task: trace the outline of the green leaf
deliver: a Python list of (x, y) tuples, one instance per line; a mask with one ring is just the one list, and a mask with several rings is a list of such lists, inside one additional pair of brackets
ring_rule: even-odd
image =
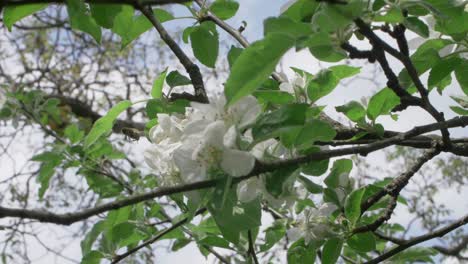
[(329, 62), (337, 62), (347, 57), (346, 52), (339, 47), (336, 42), (335, 44), (330, 37), (330, 34), (325, 32), (317, 32), (308, 37), (308, 39), (302, 45), (306, 46), (314, 57), (322, 61)]
[(347, 244), (352, 248), (360, 252), (368, 252), (376, 249), (376, 243), (374, 235), (370, 232), (365, 232), (367, 233), (361, 233), (355, 234), (347, 240)]
[(91, 35), (96, 41), (96, 42), (100, 43), (101, 39), (101, 28), (96, 22), (93, 17), (91, 17), (87, 8), (84, 1), (78, 0), (66, 0), (67, 4), (67, 9), (71, 26), (75, 29), (85, 32)]
[(308, 96), (312, 102), (316, 102), (319, 99), (327, 95), (333, 91), (339, 82), (335, 75), (334, 75), (332, 71), (328, 70), (322, 70), (316, 75), (314, 77), (307, 87), (307, 92)]
[(83, 256), (85, 256), (90, 253), (91, 250), (93, 245), (97, 238), (105, 229), (105, 221), (99, 221), (98, 223), (94, 224), (90, 231), (86, 234), (85, 238), (81, 241), (80, 246), (81, 244), (81, 251)]
[(279, 34), (270, 34), (263, 39), (254, 43), (243, 51), (234, 63), (229, 77), (225, 85), (225, 93), (228, 103), (232, 104), (241, 98), (250, 94), (262, 84), (274, 70), (278, 62), (285, 52), (291, 48), (294, 44), (294, 40), (287, 35)]
[(322, 257), (322, 263), (325, 264), (335, 264), (337, 261), (340, 255), (342, 249), (343, 243), (342, 239), (336, 238), (332, 238), (327, 241), (326, 242), (323, 248)]
[(294, 96), (287, 92), (276, 90), (258, 90), (253, 93), (253, 95), (262, 103), (285, 104), (292, 103), (294, 100)]
[(296, 39), (302, 37), (306, 36), (312, 33), (312, 29), (310, 23), (297, 22), (287, 17), (272, 17), (264, 20), (264, 35), (267, 36), (268, 34), (279, 33), (284, 34)]
[(265, 230), (265, 243), (261, 245), (260, 246), (260, 252), (263, 252), (268, 250), (273, 247), (276, 243), (283, 239), (286, 234), (286, 232), (285, 221), (281, 220), (278, 220), (274, 222), (272, 226), (271, 226)]
[[(143, 15), (141, 15), (134, 17), (134, 8), (126, 5), (122, 7), (122, 11), (115, 17), (113, 26), (112, 31), (120, 36), (122, 44), (122, 48), (124, 48), (143, 33), (154, 27), (149, 20)], [(153, 9), (154, 16), (162, 23), (174, 19), (174, 17), (170, 13), (165, 10), (161, 9)]]
[(345, 214), (348, 220), (351, 222), (352, 226), (354, 226), (359, 218), (360, 218), (361, 212), (361, 201), (365, 191), (365, 189), (357, 189), (350, 193), (345, 202)]
[(328, 69), (331, 70), (337, 79), (340, 80), (351, 77), (359, 73), (360, 73), (360, 67), (356, 67), (347, 65), (336, 65), (338, 66), (333, 66)]
[(259, 142), (272, 137), (278, 136), (282, 131), (286, 131), (292, 127), (297, 126), (302, 126), (305, 120), (306, 112), (308, 105), (304, 104), (290, 104), (282, 106), (278, 109), (268, 113), (265, 113), (260, 116), (252, 129), (252, 133), (256, 142)]
[[(207, 207), (214, 219), (225, 239), (235, 244), (239, 243), (240, 232), (258, 228), (261, 224), (261, 208), (260, 201), (257, 199), (247, 203), (240, 203), (237, 199), (236, 189), (229, 189), (227, 194), (224, 194), (224, 182), (221, 181), (216, 188), (212, 199)], [(223, 197), (227, 197), (226, 198), (223, 204)]]
[(454, 70), (463, 62), (463, 60), (457, 57), (452, 57), (450, 58), (444, 59), (437, 63), (431, 70), (429, 74), (428, 82), (428, 86), (429, 90), (430, 90), (435, 87), (439, 87), (441, 86), (441, 82)]
[(235, 15), (239, 7), (239, 5), (236, 1), (230, 0), (217, 0), (213, 2), (209, 8), (210, 11), (218, 17), (223, 20), (229, 19)]
[(386, 13), (385, 15), (377, 15), (374, 19), (374, 21), (391, 23), (397, 24), (395, 23), (400, 23), (404, 21), (404, 17), (402, 11), (399, 7), (395, 6), (392, 6)]
[(319, 99), (327, 95), (333, 91), (342, 79), (350, 77), (360, 72), (360, 68), (346, 65), (337, 65), (321, 71), (311, 80), (307, 88), (308, 96), (312, 102), (316, 102)]
[(315, 194), (322, 193), (323, 189), (322, 186), (319, 185), (313, 182), (304, 176), (300, 175), (302, 176), (299, 176), (299, 179), (307, 190), (311, 193)]
[(297, 136), (295, 142), (295, 146), (300, 147), (308, 147), (312, 146), (316, 142), (327, 142), (332, 140), (336, 136), (336, 132), (330, 124), (326, 122), (316, 119), (314, 119), (307, 122), (303, 127)]
[(375, 121), (379, 115), (384, 115), (389, 114), (392, 109), (396, 106), (400, 104), (400, 99), (392, 90), (388, 88), (384, 88), (372, 97), (369, 102), (367, 111), (367, 115), (370, 119)]
[(287, 10), (282, 13), (281, 16), (285, 16), (290, 18), (296, 21), (303, 22), (310, 22), (312, 17), (316, 10), (319, 4), (318, 2), (307, 0), (299, 0), (294, 2), (291, 6), (289, 6)]
[(339, 181), (340, 175), (344, 173), (348, 174), (352, 171), (353, 164), (352, 160), (348, 159), (339, 159), (341, 160), (336, 160), (333, 165), (332, 169), (330, 173), (324, 181), (327, 186), (331, 188), (335, 188), (339, 187)]
[(81, 259), (81, 264), (99, 264), (101, 263), (101, 259), (105, 257), (104, 256), (101, 252), (97, 251), (91, 251), (86, 255), (84, 255), (82, 261)]
[(305, 244), (304, 239), (300, 239), (294, 243), (288, 248), (287, 255), (287, 260), (288, 264), (294, 264), (311, 263), (315, 263), (316, 255), (316, 247), (314, 243), (310, 243), (307, 245)]
[(194, 27), (190, 34), (190, 38), (192, 49), (196, 58), (205, 65), (209, 67), (214, 68), (218, 56), (219, 46), (218, 34), (216, 28), (213, 22), (203, 22), (200, 26)]
[(181, 74), (177, 71), (171, 71), (166, 77), (166, 81), (167, 83), (171, 88), (179, 86), (190, 85), (192, 84), (191, 80), (187, 77)]
[(35, 161), (42, 162), (41, 166), (40, 166), (38, 178), (36, 179), (40, 186), (38, 195), (41, 200), (49, 186), (50, 180), (55, 173), (56, 166), (59, 166), (64, 158), (62, 154), (54, 151), (55, 152), (45, 152), (35, 156), (30, 160)]
[(171, 248), (172, 251), (174, 252), (179, 250), (183, 248), (188, 245), (191, 241), (190, 239), (184, 238), (179, 238), (181, 239), (176, 239), (173, 244)]
[(97, 24), (104, 28), (111, 29), (113, 26), (115, 17), (122, 11), (123, 5), (117, 4), (106, 4), (90, 3), (90, 9), (92, 17), (93, 17)]
[(434, 263), (433, 258), (432, 260), (431, 256), (435, 256), (439, 253), (434, 249), (432, 248), (416, 247), (411, 247), (397, 254), (388, 260), (394, 263), (398, 263), (398, 264), (419, 262), (428, 263)]
[(350, 120), (354, 122), (358, 122), (365, 121), (366, 112), (365, 108), (358, 102), (356, 101), (352, 101), (342, 106), (335, 107), (336, 111), (339, 112), (344, 113)]
[(450, 109), (456, 113), (460, 115), (467, 116), (468, 116), (468, 109), (464, 109), (458, 106), (450, 106)]
[(109, 112), (104, 116), (100, 118), (96, 121), (88, 134), (85, 139), (84, 143), (84, 147), (87, 148), (93, 144), (102, 136), (108, 133), (112, 130), (113, 124), (114, 122), (120, 114), (131, 106), (132, 104), (130, 101), (127, 100), (120, 102), (109, 110)]
[(72, 124), (68, 126), (67, 126), (64, 131), (64, 135), (69, 139), (72, 144), (74, 144), (80, 141), (84, 136), (84, 131), (79, 130), (78, 126), (76, 124)]
[(327, 171), (329, 163), (329, 159), (323, 159), (325, 160), (321, 160), (313, 161), (309, 162), (301, 167), (303, 173), (308, 175), (315, 176), (319, 176), (323, 174)]
[(153, 83), (153, 86), (151, 91), (151, 95), (152, 97), (157, 99), (162, 97), (162, 92), (163, 88), (167, 73), (167, 67), (155, 80)]
[[(455, 70), (455, 75), (458, 82), (465, 95), (467, 95), (468, 97), (468, 72), (466, 69), (466, 67), (460, 67), (456, 69)], [(462, 65), (466, 65), (468, 61), (464, 60)]]
[(33, 4), (17, 5), (7, 6), (4, 8), (3, 15), (3, 22), (9, 31), (11, 31), (14, 24), (20, 20), (41, 10), (48, 6), (48, 4), (44, 4), (40, 3), (41, 4)]
[(295, 181), (296, 175), (295, 167), (287, 166), (283, 166), (283, 167), (265, 175), (265, 188), (269, 194), (276, 198), (278, 198), (288, 193), (291, 188)]
[(242, 53), (243, 49), (232, 45), (228, 53), (228, 57), (227, 55), (229, 67), (232, 68), (233, 65), (236, 60), (240, 55)]
[(420, 36), (424, 38), (428, 38), (429, 36), (429, 29), (427, 25), (417, 17), (407, 17), (403, 23), (406, 27)]

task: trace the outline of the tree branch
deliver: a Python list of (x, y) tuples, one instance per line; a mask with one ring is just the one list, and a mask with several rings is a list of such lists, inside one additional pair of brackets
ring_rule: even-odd
[[(67, 2), (64, 0), (2, 0), (0, 3), (0, 7), (13, 6), (18, 6), (32, 4), (37, 4), (41, 3), (48, 4), (64, 4)], [(143, 0), (138, 3), (139, 6), (163, 5), (170, 4), (185, 3), (191, 0)], [(99, 4), (124, 4), (129, 5), (136, 6), (136, 0), (84, 0), (88, 3)]]
[(388, 259), (397, 254), (403, 251), (408, 248), (418, 244), (432, 239), (438, 237), (442, 237), (448, 233), (468, 223), (468, 215), (466, 215), (453, 223), (437, 230), (411, 239), (410, 240), (406, 240), (402, 243), (389, 251), (365, 263), (366, 264), (376, 264)]
[(184, 52), (181, 48), (172, 38), (163, 26), (159, 20), (155, 17), (151, 8), (146, 7), (138, 3), (137, 7), (147, 18), (158, 32), (163, 41), (167, 44), (172, 51), (184, 67), (189, 75), (191, 80), (194, 87), (195, 93), (193, 100), (203, 103), (208, 103), (208, 98), (206, 93), (202, 76), (198, 66), (190, 60), (190, 59)]
[[(218, 180), (215, 179), (170, 187), (162, 187), (146, 193), (131, 196), (124, 199), (112, 202), (74, 213), (57, 214), (41, 210), (31, 210), (0, 207), (0, 218), (7, 217), (13, 217), (34, 219), (39, 221), (64, 225), (69, 225), (75, 222), (83, 220), (95, 215), (138, 203), (147, 200), (168, 195), (213, 187), (217, 184)], [(407, 132), (391, 138), (375, 142), (369, 145), (336, 149), (319, 151), (306, 156), (287, 160), (283, 160), (273, 163), (264, 163), (257, 161), (253, 170), (248, 174), (244, 176), (233, 179), (234, 184), (260, 174), (273, 171), (286, 166), (302, 164), (312, 161), (326, 159), (340, 156), (356, 154), (366, 155), (371, 152), (393, 145), (410, 138), (445, 127), (456, 127), (468, 125), (468, 116), (464, 117), (457, 117), (445, 122), (435, 123), (414, 128)]]
[[(190, 218), (186, 217), (172, 225), (172, 226), (164, 230), (157, 235), (152, 238), (133, 248), (122, 254), (115, 256), (111, 264), (115, 264), (121, 261), (125, 258), (135, 253), (141, 249), (154, 243), (164, 236), (178, 228), (187, 222)], [(195, 212), (195, 216), (201, 214), (203, 214), (206, 210), (206, 208), (202, 208)]]

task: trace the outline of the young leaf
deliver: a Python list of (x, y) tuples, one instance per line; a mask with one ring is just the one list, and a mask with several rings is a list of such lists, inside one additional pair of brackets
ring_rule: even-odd
[(115, 17), (122, 11), (123, 5), (117, 4), (104, 4), (90, 3), (90, 9), (92, 17), (93, 17), (97, 24), (104, 28), (111, 29), (113, 26)]
[[(122, 44), (121, 45), (122, 49), (124, 48), (143, 33), (151, 29), (153, 26), (149, 20), (143, 15), (140, 15), (134, 18), (134, 8), (130, 6), (123, 6), (121, 12), (115, 17), (113, 26), (112, 31), (120, 36)], [(165, 10), (155, 8), (153, 12), (155, 16), (161, 23), (174, 19), (173, 15)]]
[(312, 33), (312, 29), (310, 23), (297, 22), (287, 17), (274, 17), (264, 20), (264, 34), (265, 36), (269, 34), (275, 33), (279, 33), (284, 34), (296, 39), (302, 37), (306, 36)]
[(228, 103), (231, 104), (243, 97), (250, 94), (262, 84), (274, 70), (278, 62), (285, 52), (291, 48), (294, 44), (294, 40), (288, 36), (281, 34), (270, 34), (262, 40), (256, 42), (244, 50), (234, 63), (229, 77), (225, 85), (225, 93)]
[(341, 160), (336, 160), (333, 165), (332, 169), (330, 173), (324, 181), (327, 186), (331, 188), (335, 188), (339, 187), (339, 179), (341, 174), (345, 173), (347, 174), (352, 170), (353, 164), (352, 160), (348, 159), (339, 159)]
[(111, 108), (107, 114), (96, 121), (88, 134), (85, 139), (84, 143), (84, 147), (87, 148), (93, 144), (102, 136), (106, 134), (112, 130), (113, 124), (114, 122), (120, 114), (132, 105), (131, 101), (126, 100), (118, 103), (118, 104)]
[(301, 175), (300, 177), (299, 175), (299, 179), (307, 190), (311, 193), (315, 194), (320, 193), (322, 193), (323, 189), (321, 185), (316, 184), (307, 178)]
[(351, 222), (352, 226), (354, 226), (359, 218), (360, 218), (361, 212), (361, 201), (365, 191), (365, 189), (357, 189), (350, 193), (350, 195), (346, 198), (345, 205), (345, 214), (348, 220)]
[(252, 133), (254, 137), (255, 141), (259, 142), (264, 140), (278, 135), (281, 131), (290, 129), (291, 127), (298, 126), (303, 126), (305, 119), (306, 110), (308, 106), (305, 104), (288, 104), (290, 105), (285, 105), (278, 109), (269, 113), (266, 113), (259, 117), (257, 121), (252, 129)]
[(227, 56), (228, 60), (229, 67), (232, 68), (232, 67), (234, 63), (241, 53), (242, 53), (243, 49), (232, 45), (229, 51)]
[(340, 106), (339, 106), (335, 108), (337, 112), (340, 112), (345, 114), (351, 121), (355, 122), (359, 122), (364, 120), (366, 115), (366, 112), (365, 108), (358, 102), (356, 101), (352, 101), (344, 105)]
[(41, 3), (37, 4), (33, 4), (17, 5), (7, 6), (4, 8), (3, 15), (3, 22), (9, 31), (11, 31), (14, 24), (15, 23), (22, 19), (39, 11), (45, 8), (49, 4), (44, 4)]
[(167, 73), (167, 68), (155, 79), (151, 92), (151, 96), (156, 99), (161, 98), (163, 88)]
[(38, 194), (40, 199), (42, 199), (47, 189), (48, 189), (51, 177), (55, 174), (55, 168), (60, 165), (63, 159), (64, 158), (62, 154), (53, 152), (46, 152), (35, 156), (30, 160), (42, 162), (39, 170), (39, 174), (37, 180), (38, 183), (40, 183), (39, 193)]
[(179, 86), (188, 85), (192, 84), (191, 80), (187, 77), (181, 74), (177, 71), (171, 71), (166, 77), (166, 81), (167, 83), (171, 88)]
[(361, 233), (355, 234), (347, 240), (347, 244), (352, 248), (360, 252), (368, 252), (376, 249), (376, 243), (374, 235), (370, 232), (365, 232), (367, 233)]
[(190, 38), (192, 49), (196, 58), (202, 63), (210, 68), (214, 68), (218, 55), (219, 45), (218, 34), (216, 28), (212, 22), (203, 22), (200, 26), (194, 27), (190, 34)]
[(316, 255), (316, 247), (314, 243), (305, 244), (304, 239), (300, 239), (291, 245), (288, 250), (287, 255), (287, 260), (288, 264), (314, 263), (315, 263)]
[(407, 28), (414, 32), (422, 37), (427, 38), (429, 37), (429, 29), (427, 25), (417, 17), (407, 17), (403, 23)]
[(99, 44), (101, 40), (101, 28), (96, 22), (93, 17), (90, 16), (87, 8), (83, 0), (67, 0), (67, 9), (71, 26), (75, 29), (80, 30), (89, 34), (96, 40)]
[[(466, 71), (466, 67), (460, 67), (456, 69), (455, 70), (455, 75), (458, 82), (464, 94), (468, 96), (468, 75)], [(464, 59), (463, 64), (466, 65), (466, 60), (465, 61)]]
[(330, 124), (326, 122), (316, 119), (307, 122), (303, 127), (297, 136), (295, 144), (297, 146), (312, 146), (315, 142), (319, 141), (323, 142), (327, 142), (331, 140), (336, 136), (336, 132)]
[(369, 102), (367, 111), (367, 115), (370, 119), (375, 121), (379, 115), (384, 115), (389, 114), (392, 109), (396, 106), (400, 104), (400, 99), (392, 90), (388, 88), (384, 88), (372, 97)]
[(223, 20), (229, 19), (235, 15), (239, 7), (239, 5), (236, 1), (232, 0), (217, 0), (213, 2), (209, 8), (210, 11), (218, 17)]
[(435, 87), (439, 87), (441, 86), (441, 82), (448, 76), (449, 76), (452, 71), (459, 67), (459, 66), (463, 61), (463, 60), (457, 57), (452, 57), (450, 58), (441, 60), (441, 61), (434, 66), (431, 70), (429, 74), (428, 82), (428, 86), (429, 90), (430, 90)]
[(335, 264), (337, 261), (340, 255), (342, 249), (343, 243), (342, 239), (336, 238), (332, 238), (327, 241), (326, 242), (323, 248), (322, 257), (322, 263), (325, 264)]

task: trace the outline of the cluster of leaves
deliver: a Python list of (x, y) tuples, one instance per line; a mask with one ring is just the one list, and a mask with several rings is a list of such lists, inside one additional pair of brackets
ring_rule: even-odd
[[(328, 1), (296, 0), (279, 16), (264, 20), (264, 37), (245, 49), (232, 46), (227, 55), (231, 71), (223, 89), (229, 106), (248, 95), (253, 95), (262, 103), (263, 112), (251, 128), (254, 142), (276, 139), (294, 155), (303, 156), (320, 151), (319, 144), (331, 144), (337, 134), (335, 126), (319, 118), (324, 107), (316, 104), (321, 99), (332, 93), (342, 80), (360, 74), (360, 68), (342, 64), (332, 66), (313, 74), (299, 69), (292, 69), (306, 80), (303, 89), (305, 100), (299, 100), (299, 95), (280, 90), (280, 81), (270, 77), (283, 56), (290, 49), (307, 50), (318, 60), (334, 64), (349, 57), (341, 45), (355, 38), (361, 40), (365, 37), (355, 26), (357, 18), (384, 30), (391, 26), (403, 25), (423, 38), (431, 38), (431, 31), (437, 31), (442, 37), (426, 40), (410, 57), (418, 74), (428, 73), (428, 93), (435, 87), (441, 95), (446, 87), (451, 84), (453, 72), (465, 96), (452, 96), (459, 105), (451, 108), (458, 115), (468, 115), (468, 81), (465, 73), (467, 40), (466, 12), (463, 5), (453, 1), (424, 0), (376, 1), (350, 0), (343, 5)], [(303, 162), (265, 173), (267, 192), (277, 199), (289, 195), (292, 187), (302, 185), (308, 192), (305, 199), (294, 197), (295, 208), (273, 208), (283, 214), (297, 215), (320, 199), (335, 204), (338, 209), (331, 218), (340, 226), (340, 233), (308, 243), (301, 239), (289, 245), (287, 255), (288, 263), (313, 263), (319, 251), (322, 263), (336, 263), (341, 255), (357, 261), (371, 260), (376, 253), (383, 253), (387, 248), (387, 241), (377, 238), (371, 231), (354, 234), (353, 229), (373, 223), (380, 217), (379, 211), (388, 207), (391, 199), (382, 199), (365, 212), (361, 211), (361, 204), (373, 195), (382, 191), (391, 179), (372, 183), (362, 187), (339, 185), (342, 175), (351, 173), (353, 162), (348, 159), (338, 159), (329, 167), (330, 160)], [(127, 100), (119, 102), (91, 126), (73, 122), (57, 132), (55, 128), (64, 122), (66, 112), (56, 98), (45, 99), (37, 93), (18, 93), (9, 95), (19, 104), (6, 106), (1, 113), (1, 118), (12, 118), (14, 111), (23, 111), (34, 119), (57, 139), (49, 151), (36, 155), (33, 160), (41, 163), (38, 181), (40, 185), (39, 198), (43, 198), (56, 171), (78, 168), (78, 174), (84, 176), (89, 187), (101, 198), (120, 198), (129, 192), (126, 184), (102, 171), (108, 160), (125, 159), (125, 154), (117, 150), (108, 139), (117, 118), (134, 104)], [(201, 198), (196, 203), (180, 194), (171, 195), (169, 199), (177, 204), (182, 213), (172, 222), (185, 221), (184, 229), (178, 229), (159, 239), (175, 239), (173, 250), (178, 250), (194, 240), (204, 255), (210, 254), (208, 248), (215, 247), (233, 250), (250, 261), (250, 240), (261, 236), (264, 242), (258, 246), (259, 252), (265, 252), (281, 242), (295, 220), (284, 217), (275, 221), (261, 234), (263, 200), (256, 199), (248, 203), (239, 202), (230, 177), (223, 177), (212, 190), (199, 191)], [(95, 225), (82, 242), (83, 263), (97, 263), (103, 258), (114, 259), (121, 248), (131, 249), (159, 232), (155, 227), (146, 225), (150, 219), (167, 219), (164, 210), (154, 200), (108, 212), (106, 218)], [(120, 36), (122, 49), (154, 26), (147, 17), (128, 5), (87, 3), (79, 0), (67, 0), (66, 5), (71, 27), (89, 34), (96, 42), (100, 42), (103, 28)], [(184, 29), (182, 36), (183, 41), (190, 44), (195, 58), (203, 65), (214, 69), (219, 56), (219, 26), (207, 18), (213, 14), (223, 21), (236, 15), (240, 4), (232, 0), (217, 0), (196, 10), (191, 3), (184, 4), (197, 23)], [(343, 114), (361, 130), (350, 140), (357, 140), (367, 136), (384, 138), (384, 127), (376, 121), (382, 114), (398, 118), (391, 110), (403, 102), (391, 87), (384, 87), (369, 99), (368, 106), (354, 100), (335, 109)], [(155, 81), (146, 105), (147, 129), (157, 124), (157, 113), (183, 114), (190, 101), (184, 100), (170, 100), (170, 92), (174, 87), (192, 85), (192, 80), (176, 71), (169, 72), (166, 68)], [(13, 24), (25, 17), (46, 8), (46, 4), (29, 4), (4, 7), (3, 22), (11, 30)], [(396, 255), (392, 260), (398, 264), (413, 261), (432, 261), (433, 249), (415, 248)], [(142, 176), (137, 171), (128, 177), (131, 185), (137, 185), (141, 189), (158, 187), (157, 177), (153, 175)], [(405, 67), (398, 75), (398, 80), (406, 91), (413, 94), (418, 90)], [(154, 16), (160, 23), (176, 19), (168, 11), (156, 8), (152, 10)], [(382, 224), (382, 231), (392, 234), (403, 231), (400, 225)], [(200, 221), (189, 222), (205, 207), (209, 213)], [(422, 20), (423, 15), (436, 20), (434, 29)], [(454, 51), (444, 56), (439, 52), (450, 47)], [(312, 178), (325, 175), (322, 185)], [(171, 90), (164, 95), (165, 83)], [(400, 197), (398, 201), (406, 205), (406, 200)]]

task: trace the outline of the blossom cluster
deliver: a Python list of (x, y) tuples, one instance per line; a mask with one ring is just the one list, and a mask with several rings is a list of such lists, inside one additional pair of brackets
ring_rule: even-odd
[[(273, 146), (276, 141), (272, 140), (258, 144), (252, 148), (248, 149), (253, 141), (249, 127), (254, 123), (260, 113), (261, 109), (255, 97), (249, 96), (228, 107), (224, 97), (220, 96), (211, 99), (210, 104), (204, 104), (193, 102), (184, 115), (170, 114), (158, 114), (158, 124), (149, 131), (149, 137), (153, 144), (145, 151), (145, 159), (147, 163), (161, 178), (162, 185), (169, 186), (178, 184), (191, 183), (210, 179), (221, 173), (234, 177), (244, 176), (251, 172), (255, 164), (256, 159), (262, 159), (264, 152)], [(250, 200), (256, 192), (250, 193), (251, 188), (255, 187), (257, 182), (250, 181), (250, 186), (243, 185), (239, 187), (241, 199)]]
[[(330, 237), (336, 236), (340, 236), (340, 225), (336, 223), (336, 219), (334, 219), (332, 215), (338, 208), (338, 206), (329, 202), (325, 202), (316, 208), (306, 208), (298, 216), (294, 227), (288, 230), (288, 238), (293, 241), (303, 238), (306, 245), (313, 241), (322, 241)], [(345, 199), (354, 184), (354, 179), (349, 177), (349, 173), (343, 173), (339, 175), (339, 180), (337, 188), (333, 189), (340, 205), (344, 207)]]

